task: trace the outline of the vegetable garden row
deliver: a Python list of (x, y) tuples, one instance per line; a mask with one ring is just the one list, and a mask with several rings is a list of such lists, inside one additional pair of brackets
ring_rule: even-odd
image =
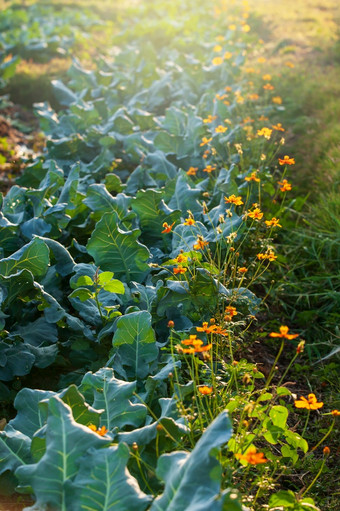
[[(66, 79), (52, 82), (58, 107), (54, 109), (46, 102), (34, 106), (47, 143), (43, 152), (31, 161), (1, 201), (0, 234), (0, 395), (9, 420), (0, 434), (0, 468), (2, 489), (32, 496), (32, 510), (142, 510), (160, 511), (318, 509), (309, 494), (313, 479), (301, 491), (288, 477), (299, 471), (312, 452), (304, 434), (317, 415), (326, 414), (325, 437), (329, 436), (339, 412), (317, 398), (319, 392), (294, 395), (294, 389), (286, 384), (295, 360), (302, 356), (305, 342), (293, 326), (267, 312), (268, 282), (277, 277), (275, 266), (286, 264), (276, 241), (293, 205), (291, 174), (296, 158), (285, 150), (285, 127), (279, 122), (284, 106), (279, 81), (268, 73), (263, 45), (252, 33), (248, 2), (216, 2), (215, 6), (188, 1), (146, 2), (117, 12), (107, 47), (91, 49), (91, 30), (108, 29), (101, 17), (65, 7), (59, 20), (51, 8), (34, 4), (19, 12), (15, 7), (1, 13), (0, 23), (8, 28), (0, 38), (3, 51), (2, 78), (5, 86), (20, 57), (46, 60), (57, 54), (74, 57)], [(246, 345), (252, 337), (262, 342), (273, 339), (268, 350), (269, 370), (247, 357)], [(81, 33), (88, 30), (90, 64), (75, 56)], [(330, 452), (324, 449), (320, 474)], [(28, 30), (19, 32), (23, 22)]]

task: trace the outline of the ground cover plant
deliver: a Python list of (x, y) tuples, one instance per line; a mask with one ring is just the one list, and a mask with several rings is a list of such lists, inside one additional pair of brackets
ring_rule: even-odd
[[(27, 509), (84, 510), (173, 510), (320, 509), (315, 488), (328, 469), (338, 412), (334, 394), (323, 400), (319, 389), (291, 383), (306, 362), (304, 352), (312, 353), (301, 331), (270, 296), (288, 266), (286, 254), (280, 251), (282, 231), (290, 229), (293, 208), (299, 209), (301, 202), (294, 194), (293, 171), (297, 156), (286, 149), (285, 128), (280, 120), (286, 109), (278, 80), (267, 71), (265, 45), (252, 30), (252, 12), (249, 3), (217, 1), (212, 7), (194, 2), (137, 2), (111, 12), (109, 25), (79, 12), (80, 31), (96, 23), (113, 29), (104, 49), (90, 29), (85, 48), (72, 46), (68, 37), (74, 13), (64, 7), (60, 21), (48, 23), (41, 58), (49, 58), (49, 36), (58, 38), (58, 47), (74, 57), (65, 77), (52, 81), (55, 103), (42, 102), (34, 106), (46, 143), (40, 153), (26, 162), (25, 168), (1, 201), (0, 234), (0, 283), (1, 295), (0, 392), (4, 418), (0, 438), (0, 486), (2, 493), (27, 496)], [(49, 18), (53, 8), (32, 3), (27, 13)], [(18, 47), (18, 35), (9, 31), (2, 41), (14, 40), (11, 47)], [(91, 46), (97, 62), (91, 64), (82, 50)], [(2, 13), (4, 24), (17, 12), (11, 8)], [(262, 364), (251, 354), (257, 348), (262, 354)], [(24, 36), (23, 48), (30, 49), (32, 42)]]

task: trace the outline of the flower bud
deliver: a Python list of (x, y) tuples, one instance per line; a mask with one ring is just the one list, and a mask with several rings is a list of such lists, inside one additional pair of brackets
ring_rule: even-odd
[(303, 352), (304, 351), (305, 341), (304, 340), (300, 341), (300, 342), (297, 347), (296, 353), (298, 354)]
[(242, 379), (243, 384), (245, 384), (246, 385), (251, 383), (251, 376), (247, 373), (245, 373)]

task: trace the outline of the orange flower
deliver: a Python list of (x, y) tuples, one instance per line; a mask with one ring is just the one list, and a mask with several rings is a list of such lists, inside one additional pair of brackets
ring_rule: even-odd
[(292, 190), (292, 186), (285, 178), (282, 182), (278, 182), (278, 183), (280, 186), (280, 191), (284, 192)]
[(213, 324), (210, 326), (208, 326), (208, 322), (203, 322), (202, 325), (202, 327), (196, 327), (197, 332), (204, 332), (208, 334), (214, 333), (212, 334), (228, 335), (226, 330), (223, 330), (221, 327), (214, 324)]
[(282, 227), (279, 223), (279, 219), (278, 219), (275, 217), (274, 217), (270, 220), (266, 220), (265, 223), (267, 226), (268, 227)]
[(190, 334), (189, 339), (185, 339), (181, 341), (181, 343), (187, 346), (194, 346), (191, 348), (185, 349), (178, 346), (178, 350), (181, 348), (182, 352), (186, 354), (190, 354), (207, 352), (208, 351), (212, 348), (212, 344), (210, 344), (203, 346), (203, 341), (199, 339), (198, 340), (196, 335), (191, 335)]
[(272, 130), (266, 127), (261, 128), (263, 129), (257, 130), (257, 134), (258, 136), (262, 136), (268, 140), (270, 139), (272, 132)]
[(248, 97), (250, 100), (255, 101), (259, 99), (259, 95), (256, 93), (251, 93), (253, 94), (249, 94)]
[(187, 270), (187, 268), (180, 266), (178, 267), (173, 269), (173, 273), (176, 275), (177, 274), (184, 274)]
[(281, 131), (284, 132), (285, 130), (282, 126), (282, 125), (283, 124), (279, 123), (275, 125), (272, 125), (272, 128), (277, 131)]
[(195, 352), (197, 353), (201, 353), (209, 351), (212, 347), (212, 344), (208, 344), (208, 345), (197, 347), (195, 345)]
[(266, 74), (262, 76), (262, 79), (265, 81), (269, 81), (273, 78), (272, 77), (270, 74)]
[(220, 125), (216, 127), (215, 130), (216, 133), (223, 133), (228, 130), (228, 128), (222, 125)]
[(263, 216), (263, 212), (261, 212), (260, 208), (256, 208), (252, 211), (248, 210), (247, 215), (248, 217), (253, 219), (256, 220), (261, 220)]
[(246, 267), (240, 267), (239, 269), (238, 267), (238, 272), (245, 274), (248, 270)]
[(172, 229), (175, 224), (175, 222), (174, 222), (170, 225), (166, 222), (164, 222), (163, 224), (164, 230), (163, 228), (162, 234), (164, 233), (168, 233), (172, 231)]
[(216, 328), (214, 332), (216, 334), (223, 335), (221, 336), (226, 336), (228, 335), (227, 331), (220, 326), (216, 326)]
[(285, 338), (290, 340), (294, 339), (300, 335), (298, 334), (288, 334), (289, 328), (286, 326), (280, 326), (280, 333), (272, 332), (269, 335), (270, 337), (275, 338)]
[(260, 452), (257, 452), (256, 448), (254, 447), (250, 447), (245, 454), (237, 453), (235, 455), (236, 458), (240, 460), (244, 461), (250, 464), (255, 465), (265, 463), (268, 461), (265, 457), (264, 459), (264, 453)]
[(272, 84), (268, 83), (264, 85), (263, 84), (263, 88), (264, 90), (268, 90), (270, 91), (275, 89), (275, 88)]
[(272, 102), (275, 104), (281, 105), (282, 103), (282, 98), (280, 96), (276, 96), (272, 98)]
[(236, 197), (234, 194), (233, 194), (228, 197), (224, 196), (226, 204), (227, 203), (231, 203), (236, 205), (236, 206), (244, 204), (241, 196)]
[(215, 45), (213, 49), (214, 52), (219, 52), (223, 50), (221, 49), (223, 49), (221, 45)]
[(186, 263), (188, 261), (188, 257), (182, 254), (179, 254), (174, 260), (177, 264)]
[(251, 181), (260, 182), (260, 180), (256, 175), (256, 171), (252, 172), (250, 176), (246, 176), (245, 179), (245, 181), (249, 182)]
[(206, 386), (205, 385), (197, 387), (198, 391), (202, 394), (204, 395), (208, 395), (212, 393), (213, 390), (212, 387)]
[(203, 120), (204, 123), (212, 123), (216, 118), (217, 120), (217, 116), (212, 116), (211, 114), (209, 115), (208, 116), (208, 117), (204, 119)]
[(215, 96), (217, 100), (223, 100), (229, 97), (228, 96), (227, 94), (219, 95), (221, 94), (216, 94), (216, 96)]
[(272, 250), (268, 250), (270, 251), (267, 254), (267, 259), (270, 261), (275, 261), (273, 260), (277, 259), (277, 257)]
[(196, 167), (190, 167), (186, 173), (188, 174), (186, 175), (192, 176), (190, 175), (196, 176), (196, 174), (198, 170), (198, 168)]
[(324, 403), (322, 402), (317, 402), (317, 398), (316, 398), (315, 394), (312, 393), (308, 395), (308, 399), (304, 398), (306, 397), (301, 396), (300, 400), (295, 401), (294, 403), (296, 408), (304, 408), (310, 410), (315, 410), (323, 407)]
[(108, 429), (104, 426), (101, 427), (97, 429), (97, 427), (95, 425), (91, 424), (87, 427), (93, 431), (95, 432), (100, 436), (105, 436), (108, 431)]
[(212, 63), (214, 66), (218, 66), (222, 64), (223, 62), (223, 58), (221, 57), (215, 57), (214, 59), (213, 57)]
[(259, 57), (258, 60), (259, 63), (265, 63), (266, 62), (266, 58), (262, 57)]
[(268, 121), (269, 120), (268, 117), (267, 117), (263, 115), (261, 115), (258, 120), (261, 121)]
[(196, 250), (203, 250), (208, 243), (207, 241), (204, 241), (203, 237), (199, 235), (198, 236), (196, 242), (197, 243), (193, 245), (193, 248)]
[(332, 410), (331, 413), (333, 416), (340, 416), (340, 411), (336, 409), (334, 410)]
[(167, 325), (169, 329), (170, 328), (174, 328), (175, 325), (174, 322), (175, 321), (169, 320)]
[(212, 172), (215, 170), (216, 170), (216, 166), (211, 165), (207, 165), (203, 170), (203, 172), (211, 173)]
[(202, 345), (203, 343), (203, 341), (199, 339), (198, 339), (196, 334), (189, 336), (189, 339), (185, 339), (181, 341), (182, 344), (190, 346), (191, 345)]
[(202, 142), (200, 144), (201, 147), (208, 144), (212, 139), (212, 138), (203, 137), (202, 140)]
[(97, 430), (97, 434), (101, 436), (105, 436), (108, 431), (108, 429), (104, 426), (103, 426)]
[(326, 445), (323, 449), (323, 452), (324, 456), (329, 456), (330, 452), (330, 448), (327, 446)]
[(285, 155), (283, 159), (279, 158), (279, 160), (278, 160), (280, 165), (291, 165), (295, 164), (295, 159), (292, 157), (287, 156), (289, 155)]
[(225, 309), (225, 315), (224, 317), (225, 321), (229, 322), (233, 320), (231, 319), (238, 314), (238, 313), (235, 307), (231, 306), (227, 306)]
[(228, 60), (232, 58), (233, 54), (231, 52), (227, 51), (224, 53), (224, 59)]
[(273, 261), (278, 258), (277, 257), (272, 250), (269, 250), (268, 252), (264, 254), (265, 253), (259, 253), (257, 254), (257, 258), (260, 260), (266, 260)]
[(244, 118), (242, 122), (244, 124), (251, 123), (255, 122), (254, 119), (253, 119), (248, 116), (247, 118), (246, 116), (245, 120)]
[(191, 225), (195, 225), (195, 220), (191, 217), (187, 218), (186, 218), (183, 224), (184, 225), (190, 226)]
[(214, 332), (215, 328), (216, 330), (216, 325), (208, 326), (208, 322), (203, 322), (202, 325), (202, 327), (196, 327), (197, 332), (204, 332), (209, 334), (210, 333)]
[(179, 352), (185, 354), (195, 354), (195, 348), (185, 348), (185, 349), (179, 346), (177, 346), (178, 353)]

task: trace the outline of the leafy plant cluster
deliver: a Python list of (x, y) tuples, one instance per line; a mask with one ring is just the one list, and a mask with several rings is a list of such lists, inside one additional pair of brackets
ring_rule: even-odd
[[(278, 156), (283, 157), (282, 125), (272, 125), (268, 116), (284, 107), (268, 80), (254, 75), (253, 62), (264, 63), (261, 46), (254, 46), (245, 8), (228, 19), (223, 1), (213, 10), (187, 2), (173, 2), (161, 23), (146, 4), (131, 13), (114, 40), (115, 46), (91, 71), (75, 60), (68, 73), (68, 83), (54, 82), (56, 97), (65, 108), (57, 113), (46, 103), (36, 107), (47, 141), (46, 152), (29, 165), (1, 202), (0, 231), (0, 322), (0, 390), (3, 403), (14, 401), (17, 414), (0, 434), (0, 469), (2, 480), (35, 498), (33, 509), (201, 510), (244, 510), (246, 505), (302, 510), (315, 505), (304, 493), (297, 497), (290, 487), (277, 492), (277, 480), (300, 466), (309, 449), (306, 440), (294, 430), (292, 396), (281, 380), (274, 388), (275, 368), (286, 342), (297, 338), (284, 327), (271, 336), (282, 338), (275, 362), (266, 379), (253, 363), (235, 359), (235, 353), (255, 319), (263, 297), (258, 298), (269, 267), (281, 259), (275, 248), (275, 237), (289, 184), (277, 167)], [(54, 390), (31, 390), (30, 378), (47, 367), (60, 378)], [(320, 403), (311, 398), (305, 425)], [(290, 343), (297, 350), (292, 363), (304, 347), (296, 341)]]
[(0, 14), (0, 88), (4, 87), (6, 83), (15, 73), (16, 67), (21, 59), (44, 63), (56, 57), (63, 58), (69, 55), (80, 41), (86, 42), (86, 33), (90, 37), (89, 32), (103, 24), (94, 14), (85, 9), (80, 10), (76, 8), (63, 8), (56, 10), (55, 6), (32, 4), (23, 9), (15, 5), (4, 10)]

